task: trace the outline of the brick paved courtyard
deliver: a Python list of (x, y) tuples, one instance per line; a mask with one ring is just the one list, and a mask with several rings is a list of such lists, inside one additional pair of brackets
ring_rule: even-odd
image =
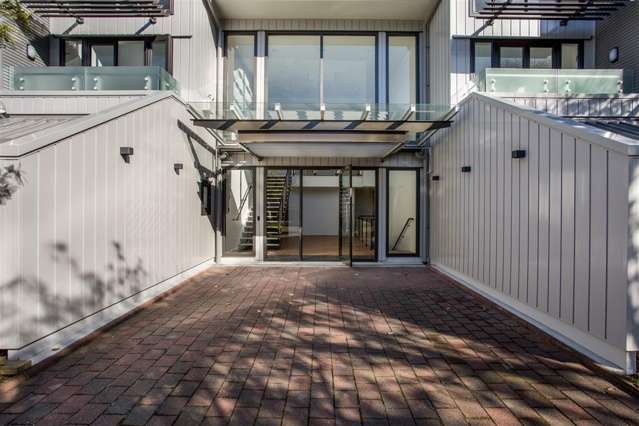
[(174, 294), (150, 306), (14, 388), (5, 385), (0, 394), (0, 424), (235, 424), (239, 425), (262, 424), (511, 424), (639, 424), (639, 402), (579, 363), (574, 354), (551, 343), (513, 317), (478, 299), (427, 268), (302, 268), (216, 267), (197, 277)]

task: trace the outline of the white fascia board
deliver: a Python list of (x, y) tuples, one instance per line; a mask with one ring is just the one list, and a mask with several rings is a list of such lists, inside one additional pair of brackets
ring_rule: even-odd
[(474, 92), (460, 103), (466, 103), (474, 96), (485, 102), (490, 103), (533, 121), (558, 130), (562, 132), (605, 148), (628, 156), (639, 156), (639, 141), (614, 133), (608, 132), (576, 121), (568, 118), (564, 118), (548, 113), (541, 111), (484, 93)]
[(150, 105), (168, 98), (172, 98), (183, 105), (185, 103), (172, 92), (163, 91), (161, 92), (153, 92), (139, 99), (117, 105), (113, 107), (68, 122), (63, 125), (47, 129), (24, 136), (11, 141), (0, 144), (0, 158), (18, 158), (52, 144), (68, 138), (92, 128), (113, 120)]

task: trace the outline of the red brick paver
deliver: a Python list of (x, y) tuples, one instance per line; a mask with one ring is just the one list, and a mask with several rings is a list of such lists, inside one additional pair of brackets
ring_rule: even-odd
[(513, 317), (456, 286), (428, 268), (332, 268), (216, 267), (197, 277), (174, 294), (146, 308), (34, 376), (0, 393), (0, 424), (66, 424), (131, 425), (154, 424), (320, 425), (395, 424), (639, 424), (639, 401), (626, 394), (579, 362), (575, 354), (559, 347)]

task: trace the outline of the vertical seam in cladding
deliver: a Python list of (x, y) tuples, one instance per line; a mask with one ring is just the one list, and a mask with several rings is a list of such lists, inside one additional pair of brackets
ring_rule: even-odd
[(575, 323), (575, 295), (577, 284), (577, 216), (577, 139), (575, 138), (572, 146), (573, 152), (572, 156), (573, 160), (572, 185), (572, 264), (572, 316), (570, 320), (571, 325)]
[(546, 312), (550, 312), (550, 261), (551, 221), (550, 217), (551, 209), (551, 157), (552, 159), (551, 150), (551, 136), (552, 130), (548, 127), (548, 181), (547, 204), (548, 202), (547, 211), (547, 215), (548, 219), (547, 226), (547, 239), (548, 249), (546, 250), (547, 258), (547, 264), (546, 272), (547, 276), (546, 283)]
[(605, 283), (604, 306), (604, 339), (608, 339), (608, 331), (607, 327), (608, 319), (608, 268), (609, 238), (609, 220), (610, 222), (609, 211), (610, 182), (609, 175), (610, 171), (609, 162), (609, 151), (606, 150), (606, 205), (605, 248)]
[(563, 262), (563, 212), (564, 208), (563, 203), (563, 178), (564, 174), (563, 161), (564, 133), (561, 134), (560, 151), (560, 175), (559, 188), (560, 192), (559, 203), (559, 237), (560, 241), (559, 246), (559, 299), (558, 308), (559, 306), (558, 318), (562, 318), (562, 300), (563, 274), (562, 276), (563, 268), (562, 269)]
[(540, 229), (540, 220), (539, 220), (541, 212), (540, 210), (541, 206), (539, 193), (540, 191), (540, 158), (541, 160), (540, 151), (541, 144), (540, 131), (540, 125), (535, 122), (535, 126), (537, 126), (537, 198), (537, 219), (536, 217), (537, 225), (536, 252), (537, 250), (536, 259), (536, 302), (535, 307), (539, 308), (539, 251)]
[(592, 145), (589, 144), (588, 147), (588, 269), (588, 298), (587, 302), (588, 307), (587, 324), (588, 331), (590, 331), (590, 260), (592, 257), (592, 188)]

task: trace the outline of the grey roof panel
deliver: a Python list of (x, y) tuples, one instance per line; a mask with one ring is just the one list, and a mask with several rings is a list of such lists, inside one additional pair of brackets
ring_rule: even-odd
[(66, 123), (82, 116), (80, 115), (14, 115), (8, 117), (0, 118), (0, 143), (5, 143), (61, 124)]
[(603, 120), (585, 120), (584, 122), (589, 125), (605, 131), (624, 136), (639, 141), (639, 123), (637, 120), (627, 119)]

